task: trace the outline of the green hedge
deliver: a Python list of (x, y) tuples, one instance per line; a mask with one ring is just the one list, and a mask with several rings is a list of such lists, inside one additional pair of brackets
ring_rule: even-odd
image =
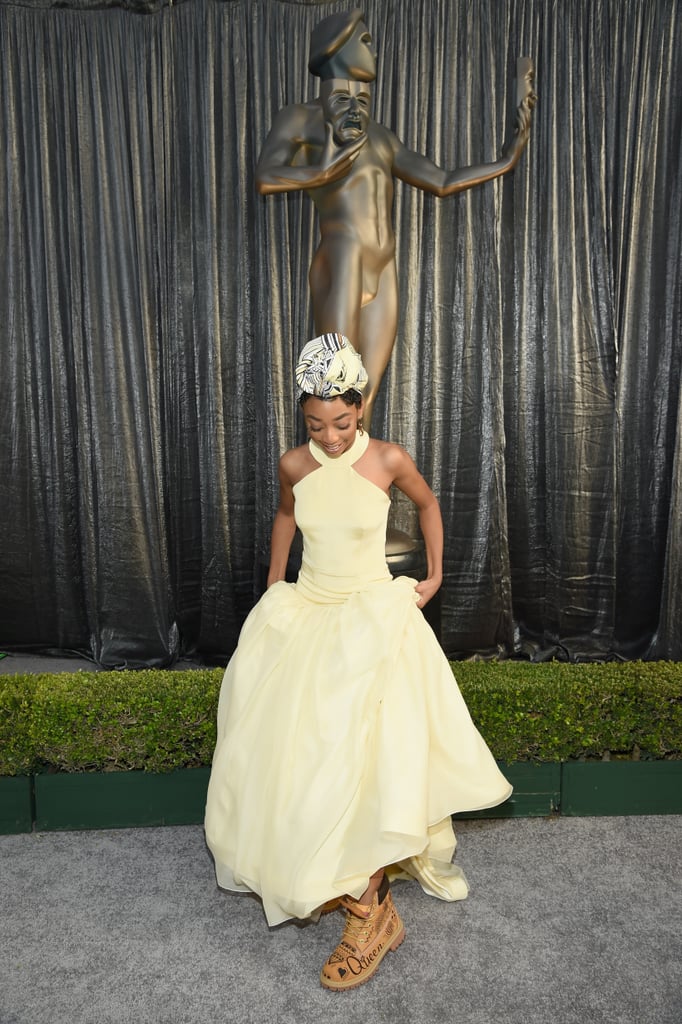
[(178, 768), (210, 764), (215, 741), (215, 719), (222, 671), (218, 670), (171, 671), (147, 670), (139, 671), (63, 673), (0, 677), (0, 776), (52, 769), (70, 771), (143, 769), (160, 773)]
[(682, 757), (682, 663), (662, 662), (641, 662), (590, 664), (549, 663), (537, 665), (516, 662), (482, 663), (456, 663), (454, 670), (474, 720), (498, 759), (509, 762), (535, 760), (546, 762), (566, 761), (571, 759), (616, 757), (658, 759)]
[[(210, 764), (215, 738), (215, 721), (222, 669), (179, 671), (156, 670), (42, 675), (0, 676), (0, 776), (48, 770), (70, 771), (139, 769), (164, 772), (177, 768)], [(682, 664), (665, 662), (569, 665), (563, 663), (459, 662), (453, 668), (473, 718), (499, 761), (560, 761), (583, 757), (682, 758)]]

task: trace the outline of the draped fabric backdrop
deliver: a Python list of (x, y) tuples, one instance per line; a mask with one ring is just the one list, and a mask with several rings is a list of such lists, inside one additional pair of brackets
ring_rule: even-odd
[[(352, 3), (203, 0), (108, 3), (104, 0), (0, 0), (0, 647), (84, 650), (104, 666), (166, 665), (183, 652), (227, 656), (259, 587), (277, 495), (276, 463), (282, 450), (303, 439), (292, 376), (294, 356), (311, 332), (307, 271), (317, 236), (312, 202), (305, 195), (256, 196), (255, 161), (277, 109), (316, 95), (306, 64), (310, 30), (320, 18)], [(441, 639), (447, 654), (572, 658), (682, 657), (682, 271), (682, 8), (677, 0), (365, 0), (364, 9), (380, 53), (373, 114), (411, 147), (451, 168), (496, 159), (513, 120), (515, 59), (533, 57), (539, 98), (529, 146), (514, 175), (442, 201), (398, 183), (395, 206), (401, 300), (398, 339), (375, 412), (374, 434), (400, 442), (411, 452), (441, 501), (446, 533)], [(416, 514), (398, 495), (393, 525), (414, 532)]]

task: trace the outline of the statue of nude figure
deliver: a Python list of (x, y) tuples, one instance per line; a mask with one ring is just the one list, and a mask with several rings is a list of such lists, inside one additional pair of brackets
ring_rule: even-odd
[(398, 306), (395, 242), (392, 218), (394, 177), (438, 196), (448, 196), (508, 173), (516, 166), (529, 138), (531, 112), (536, 100), (532, 87), (533, 69), (531, 61), (524, 57), (517, 66), (517, 106), (515, 130), (512, 141), (498, 161), (457, 170), (444, 170), (424, 156), (407, 149), (393, 133), (370, 118), (370, 83), (376, 76), (376, 54), (362, 12), (355, 10), (326, 17), (312, 32), (309, 70), (322, 80), (317, 100), (285, 107), (277, 115), (261, 152), (256, 171), (257, 189), (262, 194), (306, 190), (317, 208), (320, 238), (309, 272), (314, 322), (317, 333), (338, 332), (347, 336), (361, 355), (369, 380), (365, 393), (364, 423), (369, 426), (372, 408), (395, 342)]

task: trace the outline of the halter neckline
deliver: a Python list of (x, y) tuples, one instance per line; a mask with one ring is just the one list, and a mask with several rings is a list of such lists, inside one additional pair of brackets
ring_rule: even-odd
[(355, 437), (351, 446), (338, 456), (330, 456), (318, 445), (313, 440), (309, 440), (309, 450), (314, 459), (321, 465), (326, 466), (351, 466), (362, 457), (366, 451), (370, 440), (368, 433), (357, 431)]

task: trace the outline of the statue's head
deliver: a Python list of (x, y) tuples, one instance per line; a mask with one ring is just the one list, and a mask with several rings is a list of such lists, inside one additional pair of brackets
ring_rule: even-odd
[(334, 78), (322, 81), (320, 88), (320, 98), (325, 121), (331, 125), (335, 142), (340, 146), (355, 141), (367, 133), (370, 117), (370, 107), (371, 99), (369, 86), (366, 82)]
[(362, 11), (355, 9), (350, 11), (333, 14), (322, 20), (313, 30), (311, 37), (309, 65), (310, 72), (324, 81), (334, 78), (367, 82), (372, 81), (376, 78), (376, 53)]

